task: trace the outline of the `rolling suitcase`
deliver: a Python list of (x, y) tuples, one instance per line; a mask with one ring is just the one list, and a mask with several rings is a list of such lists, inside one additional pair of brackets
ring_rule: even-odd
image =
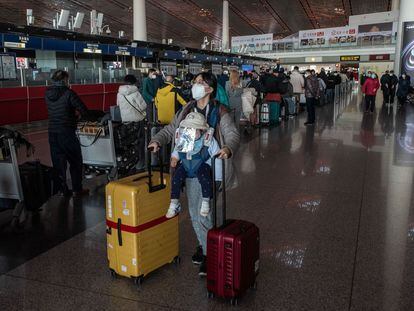
[[(166, 264), (179, 261), (179, 243), (178, 216), (167, 220), (165, 216), (170, 202), (170, 176), (163, 173), (163, 165), (159, 171), (153, 171), (149, 163), (148, 171), (109, 183), (106, 187), (106, 213), (107, 235), (107, 252), (111, 276), (119, 275), (133, 279), (138, 286), (146, 275)], [(158, 185), (153, 185), (153, 179), (161, 181)]]
[[(216, 213), (217, 199), (217, 191), (214, 186), (213, 197), (213, 214), (214, 227), (208, 232), (207, 241), (207, 287), (209, 299), (215, 296), (231, 300), (231, 304), (234, 305), (238, 303), (238, 299), (250, 288), (256, 288), (256, 280), (259, 270), (259, 228), (252, 223), (241, 220), (226, 220), (226, 203), (225, 184), (222, 182), (222, 189), (223, 203), (222, 212), (223, 226), (217, 227)], [(215, 180), (215, 158), (214, 157), (212, 170), (213, 174), (213, 180)], [(223, 162), (223, 181), (225, 168)]]

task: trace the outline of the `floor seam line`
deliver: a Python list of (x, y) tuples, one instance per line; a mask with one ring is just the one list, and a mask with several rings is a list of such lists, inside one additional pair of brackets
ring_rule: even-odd
[(363, 206), (365, 189), (365, 185), (367, 170), (367, 166), (368, 156), (367, 152), (365, 153), (366, 159), (365, 157), (364, 173), (362, 189), (359, 214), (357, 231), (356, 240), (354, 259), (353, 269), (351, 283), (351, 290), (349, 300), (348, 311), (351, 311), (352, 306), (353, 294), (354, 284), (356, 271), (359, 242), (360, 230), (361, 226), (362, 214), (362, 210)]
[(82, 288), (79, 288), (71, 286), (53, 283), (54, 282), (49, 282), (33, 279), (28, 278), (14, 275), (7, 274), (6, 276), (17, 279), (26, 280), (41, 283), (46, 285), (50, 285), (62, 288), (66, 288), (90, 293), (115, 298), (127, 300), (133, 302), (137, 302), (151, 305), (155, 306), (164, 307), (169, 309), (173, 308), (173, 307), (166, 305), (164, 305), (156, 304), (140, 300), (135, 300), (130, 298), (122, 297), (94, 291)]

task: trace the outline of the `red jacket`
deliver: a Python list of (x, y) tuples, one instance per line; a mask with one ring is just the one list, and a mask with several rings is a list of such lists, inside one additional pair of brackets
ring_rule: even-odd
[(362, 92), (367, 95), (373, 95), (375, 96), (380, 86), (378, 79), (367, 78), (362, 88)]

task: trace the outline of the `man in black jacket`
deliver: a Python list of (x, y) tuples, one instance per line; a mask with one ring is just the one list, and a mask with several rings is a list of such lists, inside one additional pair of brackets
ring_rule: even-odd
[(54, 169), (58, 172), (60, 181), (60, 191), (62, 195), (68, 196), (72, 194), (68, 188), (66, 182), (66, 175), (67, 165), (69, 162), (73, 194), (75, 197), (84, 195), (89, 193), (88, 189), (83, 189), (82, 184), (82, 175), (83, 161), (81, 151), (80, 143), (76, 135), (77, 123), (77, 112), (84, 117), (89, 113), (87, 108), (75, 92), (68, 88), (69, 76), (66, 71), (58, 70), (52, 75), (52, 85), (47, 89), (45, 97), (48, 110), (49, 124), (49, 141), (52, 161)]
[(390, 102), (391, 81), (391, 78), (388, 70), (386, 70), (384, 75), (382, 76), (380, 81), (381, 83), (381, 88), (383, 92), (383, 95), (384, 103), (387, 104)]

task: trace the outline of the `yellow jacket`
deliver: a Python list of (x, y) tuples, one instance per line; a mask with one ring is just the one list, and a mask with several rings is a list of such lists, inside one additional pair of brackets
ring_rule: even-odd
[(162, 124), (170, 124), (174, 117), (176, 113), (181, 107), (186, 105), (186, 101), (183, 98), (179, 93), (179, 89), (174, 86), (173, 84), (166, 82), (162, 88), (158, 89), (155, 99), (155, 103), (157, 110), (158, 121)]

